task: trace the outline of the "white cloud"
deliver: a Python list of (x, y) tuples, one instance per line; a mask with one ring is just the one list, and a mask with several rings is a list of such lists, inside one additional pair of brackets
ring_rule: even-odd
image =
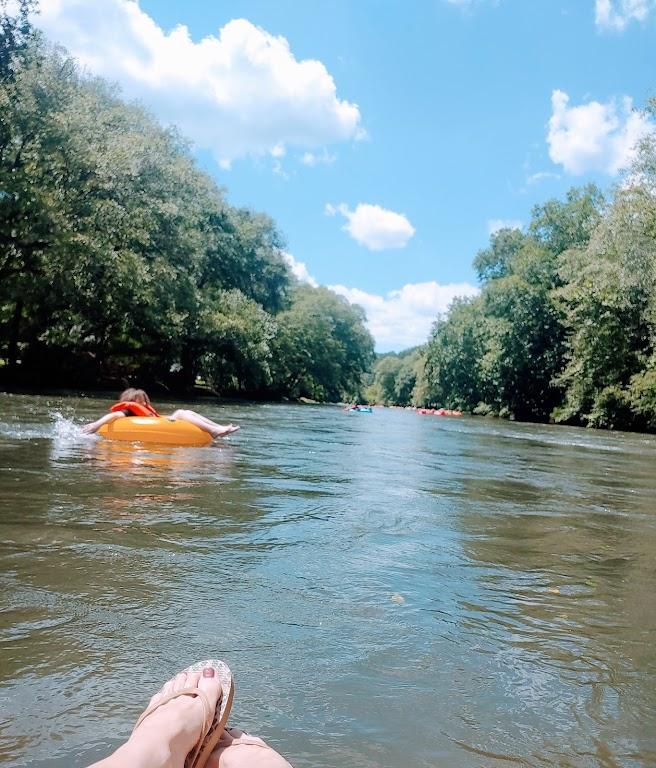
[(542, 171), (531, 174), (527, 178), (527, 183), (531, 185), (539, 183), (545, 180), (552, 179), (556, 180), (561, 178), (561, 175), (557, 173), (546, 171)]
[[(480, 290), (468, 283), (458, 283), (441, 285), (434, 281), (424, 283), (407, 284), (398, 290), (390, 291), (384, 296), (369, 293), (357, 288), (350, 288), (340, 285), (326, 286), (331, 290), (344, 297), (351, 303), (360, 305), (365, 311), (367, 319), (366, 324), (375, 340), (377, 352), (400, 351), (423, 343), (427, 340), (433, 323), (439, 315), (445, 312), (456, 296), (475, 296)], [(281, 252), (282, 256), (297, 279), (317, 288), (319, 283), (309, 272), (305, 263), (298, 261), (289, 252)]]
[[(374, 337), (377, 351), (400, 351), (423, 343), (427, 340), (433, 323), (439, 315), (445, 312), (456, 296), (473, 296), (479, 294), (479, 289), (468, 283), (456, 283), (441, 285), (434, 281), (424, 283), (407, 284), (398, 290), (390, 291), (384, 296), (369, 293), (357, 288), (350, 288), (340, 285), (332, 285), (327, 287), (353, 304), (358, 304), (364, 309), (367, 317), (366, 325)], [(289, 252), (281, 252), (282, 256), (297, 279), (317, 288), (319, 283), (309, 272), (305, 263), (298, 261)]]
[(293, 274), (299, 281), (307, 283), (313, 287), (318, 287), (318, 283), (315, 278), (311, 276), (305, 263), (296, 260), (293, 255), (287, 252), (282, 252), (281, 255), (284, 260), (288, 265)]
[(37, 23), (51, 39), (61, 43), (91, 71), (120, 83), (127, 98), (140, 98), (164, 121), (179, 125), (184, 133), (200, 146), (210, 150), (224, 169), (233, 161), (246, 155), (282, 157), (289, 145), (311, 150), (341, 141), (356, 140), (364, 136), (358, 105), (337, 98), (335, 82), (321, 61), (297, 60), (284, 37), (272, 35), (244, 19), (232, 20), (220, 29), (217, 36), (208, 36), (194, 43), (186, 26), (180, 25), (169, 31), (164, 30), (132, 0), (41, 0)]
[(301, 162), (309, 167), (313, 167), (319, 164), (330, 164), (334, 163), (337, 155), (329, 153), (325, 148), (320, 153), (306, 152), (301, 156)]
[(656, 7), (656, 0), (596, 0), (595, 7), (595, 20), (597, 27), (622, 31), (632, 20), (643, 24), (649, 15)]
[(415, 229), (405, 215), (374, 205), (361, 203), (356, 206), (355, 210), (351, 211), (345, 203), (335, 206), (329, 203), (325, 207), (325, 213), (332, 216), (339, 213), (347, 219), (347, 223), (343, 228), (360, 244), (373, 251), (404, 248), (415, 233)]
[(654, 124), (640, 113), (633, 110), (631, 98), (626, 96), (618, 101), (612, 100), (607, 103), (592, 101), (579, 106), (569, 107), (569, 95), (556, 89), (552, 94), (552, 115), (549, 122), (547, 139), (550, 157), (554, 163), (560, 164), (569, 173), (578, 175), (591, 171), (599, 171), (612, 175), (630, 165), (636, 143), (648, 133), (654, 131)]
[(521, 229), (522, 225), (522, 221), (516, 220), (492, 219), (487, 221), (487, 226), (488, 234), (491, 235), (503, 229)]
[(368, 293), (356, 288), (350, 288), (340, 285), (328, 286), (336, 293), (344, 297), (351, 303), (360, 305), (366, 311), (367, 325), (375, 340), (377, 351), (398, 351), (423, 343), (427, 340), (433, 323), (439, 314), (444, 313), (452, 301), (457, 296), (472, 296), (478, 294), (478, 288), (467, 283), (441, 285), (434, 281), (424, 283), (408, 284), (383, 296)]
[(273, 173), (280, 177), (285, 181), (289, 181), (291, 177), (289, 173), (285, 170), (280, 159), (274, 156), (271, 166)]

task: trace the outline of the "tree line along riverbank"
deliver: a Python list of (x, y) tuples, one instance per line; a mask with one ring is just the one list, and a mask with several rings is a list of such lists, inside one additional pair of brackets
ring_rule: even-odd
[[(551, 421), (597, 427), (656, 430), (656, 139), (653, 133), (639, 142), (633, 163), (618, 185), (606, 194), (593, 185), (570, 190), (564, 201), (552, 200), (535, 207), (526, 229), (504, 229), (493, 235), (489, 247), (479, 252), (473, 262), (482, 288), (478, 297), (456, 300), (446, 315), (436, 321), (427, 344), (403, 354), (378, 358), (368, 392), (370, 398), (390, 403), (423, 405), (429, 403), (532, 421)], [(656, 101), (652, 99), (646, 112), (656, 117)]]
[[(482, 288), (478, 297), (456, 300), (447, 314), (437, 319), (426, 344), (398, 355), (375, 356), (363, 312), (326, 288), (300, 284), (290, 272), (280, 231), (268, 216), (228, 204), (224, 190), (196, 165), (187, 142), (172, 129), (163, 128), (143, 107), (123, 101), (115, 86), (83, 72), (67, 53), (44, 40), (27, 19), (36, 2), (22, 0), (12, 15), (9, 0), (0, 0), (0, 384), (6, 387), (122, 387), (130, 382), (184, 394), (200, 379), (222, 395), (267, 398), (308, 398), (320, 401), (361, 400), (391, 404), (438, 405), (477, 413), (614, 428), (656, 429), (656, 142), (652, 133), (639, 143), (633, 163), (617, 187), (604, 192), (592, 185), (570, 191), (565, 200), (551, 200), (535, 207), (526, 228), (499, 230), (473, 261)], [(655, 117), (656, 101), (646, 108)]]
[(228, 204), (223, 190), (197, 166), (184, 139), (172, 129), (163, 129), (143, 107), (122, 101), (116, 88), (102, 79), (86, 75), (64, 51), (47, 43), (30, 24), (28, 14), (35, 4), (24, 0), (13, 17), (5, 0), (0, 1), (0, 351), (0, 380), (7, 386), (122, 387), (130, 381), (184, 393), (200, 378), (216, 391), (230, 395), (338, 400), (359, 395), (361, 376), (373, 361), (373, 340), (364, 325), (364, 312), (325, 288), (296, 282), (285, 260), (283, 237), (268, 216)]

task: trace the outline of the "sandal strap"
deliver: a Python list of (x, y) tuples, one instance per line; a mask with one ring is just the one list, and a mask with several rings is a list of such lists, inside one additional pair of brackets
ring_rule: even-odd
[(160, 707), (176, 698), (185, 695), (195, 696), (199, 697), (204, 706), (203, 723), (199, 743), (200, 743), (206, 734), (214, 718), (214, 714), (215, 710), (210, 706), (209, 699), (204, 691), (196, 687), (189, 687), (168, 694), (155, 704), (148, 707), (142, 714), (134, 727), (133, 732), (138, 728), (145, 719)]

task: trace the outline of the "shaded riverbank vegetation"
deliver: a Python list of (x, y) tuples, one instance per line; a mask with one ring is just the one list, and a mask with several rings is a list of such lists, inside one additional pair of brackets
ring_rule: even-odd
[[(535, 207), (526, 230), (506, 229), (492, 235), (489, 247), (479, 252), (473, 262), (482, 288), (478, 297), (456, 300), (446, 315), (436, 321), (426, 346), (397, 355), (378, 358), (367, 393), (372, 399), (390, 404), (440, 405), (481, 414), (493, 414), (531, 421), (551, 421), (605, 428), (656, 429), (656, 140), (652, 134), (639, 144), (633, 165), (608, 198), (594, 185), (571, 190), (564, 201), (552, 200)], [(647, 111), (656, 117), (656, 101), (651, 101)]]
[(162, 127), (142, 106), (124, 102), (113, 85), (82, 72), (66, 52), (47, 43), (29, 23), (28, 14), (36, 4), (23, 0), (18, 15), (10, 15), (7, 0), (0, 2), (0, 382), (10, 386), (121, 387), (131, 381), (184, 393), (200, 378), (222, 394), (264, 397), (301, 397), (327, 401), (358, 397), (362, 373), (372, 364), (374, 343), (364, 324), (364, 313), (330, 291), (297, 283), (284, 259), (284, 241), (270, 217), (229, 205), (221, 188), (197, 166), (185, 141), (172, 129)]

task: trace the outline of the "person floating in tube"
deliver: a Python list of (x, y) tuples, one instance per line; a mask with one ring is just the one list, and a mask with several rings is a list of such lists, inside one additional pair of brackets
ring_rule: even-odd
[[(151, 404), (150, 399), (146, 392), (140, 389), (128, 388), (119, 397), (119, 401), (111, 407), (109, 413), (97, 420), (82, 427), (84, 433), (91, 434), (97, 432), (101, 427), (118, 419), (128, 416), (160, 416)], [(165, 417), (172, 421), (185, 421), (194, 425), (210, 435), (214, 439), (224, 437), (238, 430), (240, 427), (232, 424), (224, 425), (219, 424), (191, 410), (178, 409), (171, 416)]]

